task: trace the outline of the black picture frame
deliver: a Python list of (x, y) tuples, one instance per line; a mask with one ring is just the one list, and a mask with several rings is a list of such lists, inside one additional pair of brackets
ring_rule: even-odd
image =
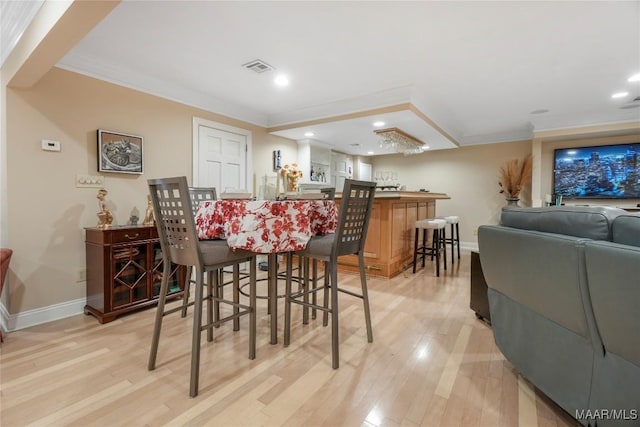
[(106, 130), (97, 129), (97, 154), (98, 172), (124, 173), (127, 174), (143, 174), (144, 157), (143, 144), (143, 137), (139, 136)]

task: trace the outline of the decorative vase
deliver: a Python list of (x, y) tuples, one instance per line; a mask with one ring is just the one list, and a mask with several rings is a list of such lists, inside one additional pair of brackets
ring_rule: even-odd
[(512, 206), (517, 207), (519, 206), (518, 203), (520, 199), (515, 197), (508, 197), (506, 198), (507, 204), (507, 206)]
[(296, 192), (298, 187), (298, 177), (296, 176), (288, 176), (288, 191), (291, 192)]

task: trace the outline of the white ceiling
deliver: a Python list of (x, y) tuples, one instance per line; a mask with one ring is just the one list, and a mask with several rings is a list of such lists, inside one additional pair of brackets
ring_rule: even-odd
[[(278, 130), (277, 134), (301, 140), (305, 131), (314, 130), (315, 138), (349, 154), (381, 153), (371, 123), (378, 118), (421, 139), (434, 149), (456, 147), (443, 133), (464, 145), (531, 138), (533, 131), (640, 120), (639, 84), (626, 81), (632, 75), (640, 72), (640, 1), (574, 2), (555, 1), (543, 2), (408, 2), (392, 1), (358, 2), (336, 1), (304, 2), (124, 1), (59, 62), (58, 66)], [(299, 123), (409, 102), (434, 123), (410, 110), (310, 126)], [(277, 69), (260, 75), (245, 69), (241, 65), (258, 58)], [(288, 74), (291, 84), (284, 88), (273, 85), (273, 77), (280, 72)], [(627, 90), (629, 95), (621, 99), (611, 99), (612, 93)], [(545, 114), (530, 114), (539, 109), (549, 109)]]

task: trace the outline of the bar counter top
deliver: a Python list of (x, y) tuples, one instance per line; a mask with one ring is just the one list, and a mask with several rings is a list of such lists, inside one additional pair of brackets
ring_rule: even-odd
[[(381, 190), (377, 190), (375, 196), (376, 199), (380, 198), (397, 199), (430, 199), (434, 200), (439, 199), (451, 199), (448, 195), (444, 193), (440, 193), (417, 191)], [(342, 194), (337, 192), (335, 198), (342, 199)]]

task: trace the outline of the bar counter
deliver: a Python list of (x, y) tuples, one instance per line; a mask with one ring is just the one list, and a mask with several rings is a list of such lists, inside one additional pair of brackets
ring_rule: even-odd
[[(365, 262), (367, 274), (389, 278), (395, 276), (411, 265), (413, 254), (414, 222), (421, 219), (432, 218), (436, 216), (436, 201), (451, 198), (443, 193), (378, 190), (376, 193), (365, 245)], [(338, 267), (340, 271), (347, 271), (358, 272), (357, 255), (339, 257)], [(336, 202), (340, 204), (341, 194), (336, 194)]]

